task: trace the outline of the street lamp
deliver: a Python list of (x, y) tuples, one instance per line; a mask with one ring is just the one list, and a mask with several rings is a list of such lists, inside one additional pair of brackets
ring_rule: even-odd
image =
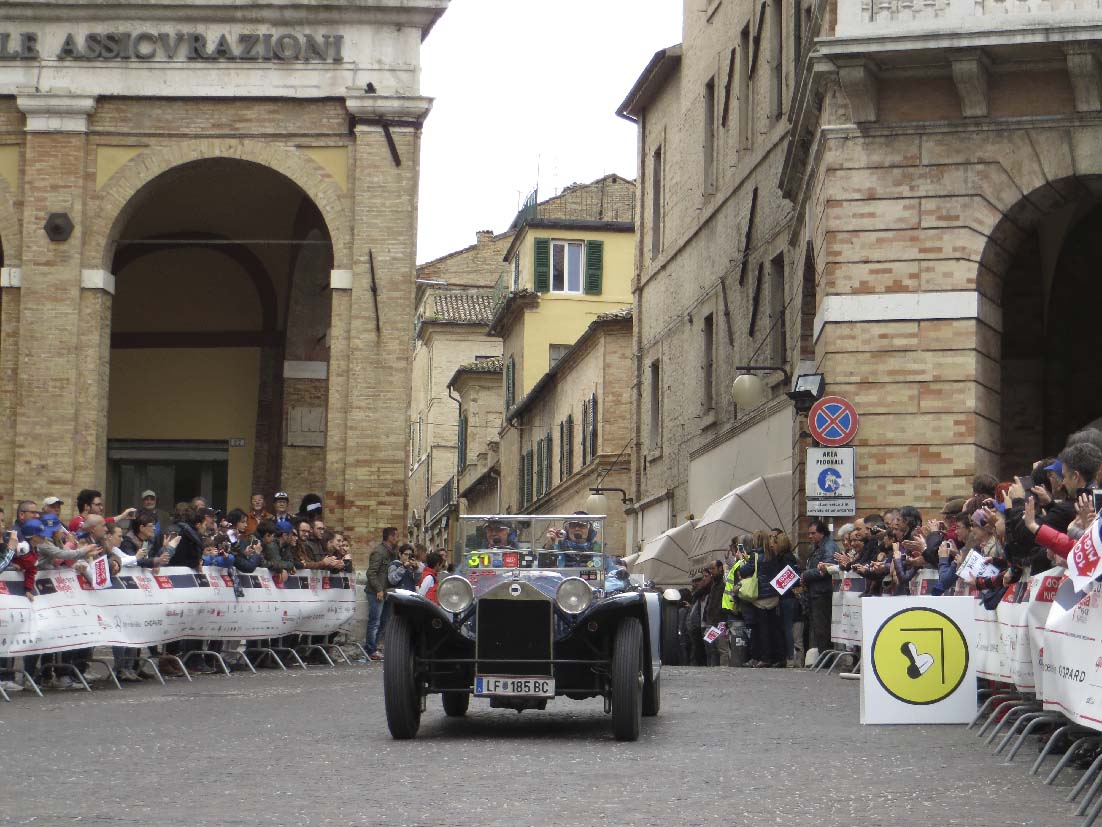
[(733, 383), (731, 389), (732, 396), (736, 404), (740, 409), (749, 410), (755, 408), (765, 400), (765, 385), (760, 377), (752, 375), (756, 372), (781, 372), (786, 386), (791, 382), (790, 376), (786, 368), (782, 366), (761, 366), (748, 365), (744, 366), (735, 366), (737, 371), (747, 371), (736, 378)]
[(585, 509), (586, 513), (592, 515), (608, 515), (608, 499), (603, 492), (618, 492), (621, 496), (622, 504), (626, 505), (633, 502), (632, 498), (628, 497), (625, 490), (619, 488), (603, 487), (598, 486), (590, 489), (591, 493), (586, 502)]
[(785, 394), (793, 401), (795, 410), (799, 413), (808, 413), (815, 403), (823, 396), (824, 388), (824, 376), (819, 373), (798, 375), (792, 388), (793, 389)]

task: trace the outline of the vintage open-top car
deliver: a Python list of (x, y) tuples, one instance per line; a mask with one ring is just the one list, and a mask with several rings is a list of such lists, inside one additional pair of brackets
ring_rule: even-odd
[(439, 605), (413, 592), (400, 590), (387, 595), (392, 611), (385, 630), (384, 688), (387, 723), (394, 739), (414, 738), (429, 694), (440, 694), (447, 716), (464, 716), (472, 697), (488, 699), (492, 708), (545, 709), (548, 700), (562, 695), (575, 700), (603, 696), (616, 739), (637, 740), (642, 716), (657, 715), (660, 705), (662, 595), (642, 591), (611, 572), (602, 534), (603, 517), (577, 514), (560, 516), (474, 516), (461, 518), (463, 549), (454, 574), (441, 580), (437, 590)]

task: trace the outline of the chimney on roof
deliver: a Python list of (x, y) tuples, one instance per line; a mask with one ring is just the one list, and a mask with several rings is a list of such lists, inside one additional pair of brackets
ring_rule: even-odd
[(494, 234), (492, 230), (481, 230), (476, 232), (476, 243), (480, 245), (490, 242), (493, 238)]

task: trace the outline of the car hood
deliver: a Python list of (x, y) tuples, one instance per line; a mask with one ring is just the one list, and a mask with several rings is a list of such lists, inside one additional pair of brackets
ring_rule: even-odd
[(557, 588), (564, 578), (561, 573), (553, 571), (534, 571), (494, 570), (472, 570), (462, 574), (471, 582), (476, 600), (495, 586), (515, 579), (528, 583), (550, 599), (554, 599)]

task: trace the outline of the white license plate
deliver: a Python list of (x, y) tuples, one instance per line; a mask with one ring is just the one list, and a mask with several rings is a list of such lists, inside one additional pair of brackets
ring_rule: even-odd
[(553, 678), (537, 677), (486, 676), (476, 676), (474, 695), (479, 696), (510, 696), (555, 697), (555, 682)]

